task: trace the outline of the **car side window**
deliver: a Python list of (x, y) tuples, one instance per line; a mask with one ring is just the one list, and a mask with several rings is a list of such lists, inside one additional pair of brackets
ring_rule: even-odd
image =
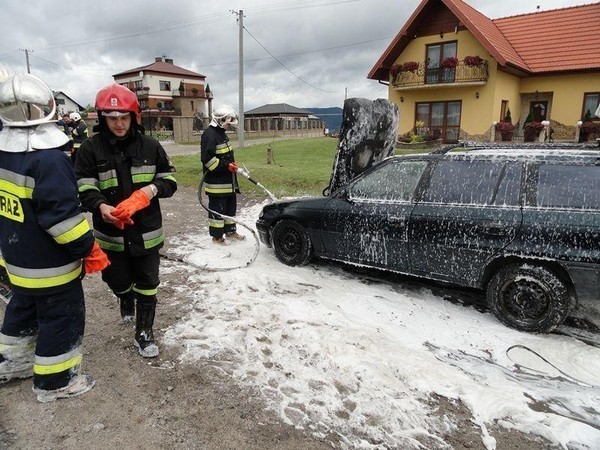
[(500, 177), (493, 204), (499, 206), (517, 206), (520, 204), (521, 180), (523, 168), (523, 164), (520, 162), (508, 162), (505, 167), (504, 172)]
[(433, 171), (429, 185), (424, 194), (423, 201), (427, 202), (449, 204), (468, 204), (487, 205), (495, 203), (496, 193), (505, 175), (504, 162), (453, 160), (451, 161), (440, 161)]
[(361, 199), (403, 201), (411, 201), (413, 197), (415, 189), (427, 165), (427, 161), (400, 161), (386, 164), (359, 179), (350, 187), (349, 192), (350, 198)]
[(563, 165), (549, 164), (541, 164), (538, 170), (537, 207), (547, 207), (600, 210), (600, 166)]

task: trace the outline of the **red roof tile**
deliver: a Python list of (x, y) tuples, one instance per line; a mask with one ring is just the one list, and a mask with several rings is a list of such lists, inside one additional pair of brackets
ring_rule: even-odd
[(600, 38), (598, 34), (600, 30), (600, 2), (591, 4), (496, 19), (493, 22), (509, 41), (515, 50), (527, 64), (531, 72), (535, 73), (592, 69), (600, 69)]

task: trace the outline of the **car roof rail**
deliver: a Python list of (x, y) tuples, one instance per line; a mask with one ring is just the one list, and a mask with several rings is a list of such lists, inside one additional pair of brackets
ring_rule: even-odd
[(525, 149), (529, 148), (533, 149), (560, 150), (599, 150), (600, 140), (597, 144), (592, 142), (584, 143), (560, 142), (547, 143), (537, 142), (488, 142), (466, 141), (459, 141), (458, 143), (450, 144), (430, 152), (430, 154), (443, 155), (457, 148), (462, 148), (466, 150), (495, 149)]

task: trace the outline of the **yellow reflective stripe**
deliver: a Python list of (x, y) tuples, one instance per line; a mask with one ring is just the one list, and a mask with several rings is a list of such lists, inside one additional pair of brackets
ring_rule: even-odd
[(81, 273), (81, 263), (80, 261), (75, 269), (65, 274), (54, 276), (39, 278), (33, 278), (16, 275), (10, 272), (8, 272), (10, 282), (14, 285), (19, 287), (28, 288), (39, 289), (60, 286), (65, 284), (79, 277)]
[(210, 188), (206, 187), (205, 189), (206, 193), (231, 193), (233, 192), (233, 188), (222, 189), (218, 189)]
[(104, 250), (117, 251), (124, 251), (125, 247), (123, 243), (114, 243), (105, 241), (100, 238), (96, 237), (96, 240), (100, 248)]
[(132, 175), (132, 181), (135, 183), (149, 182), (154, 180), (154, 175), (153, 173), (151, 174), (140, 174)]
[(74, 241), (82, 236), (90, 230), (89, 224), (84, 217), (81, 222), (70, 230), (56, 237), (55, 238), (56, 242), (60, 244), (66, 244)]
[(215, 153), (218, 154), (225, 154), (231, 151), (232, 150), (227, 143), (225, 143), (216, 146), (216, 150)]
[(99, 182), (99, 188), (102, 189), (106, 189), (112, 187), (116, 187), (118, 186), (118, 182), (117, 178), (110, 178), (112, 179), (103, 180)]
[(0, 190), (1, 190), (14, 195), (20, 198), (28, 199), (32, 199), (33, 192), (33, 188), (25, 186), (20, 186), (16, 184), (6, 180), (0, 179)]
[(126, 290), (122, 291), (115, 291), (116, 296), (117, 295), (121, 295), (129, 292), (133, 289), (133, 285), (132, 283)]
[(156, 295), (157, 293), (157, 288), (151, 289), (142, 289), (135, 286), (134, 285), (133, 290), (134, 292), (139, 293), (143, 295), (150, 296)]
[(218, 228), (224, 228), (224, 221), (222, 220), (213, 219), (209, 219), (209, 227)]
[(205, 165), (205, 166), (208, 170), (212, 171), (217, 167), (219, 163), (219, 159), (215, 157), (212, 157)]
[(39, 375), (47, 375), (59, 373), (81, 364), (82, 356), (83, 355), (79, 354), (74, 357), (66, 361), (60, 363), (48, 365), (33, 364), (33, 370), (34, 374)]

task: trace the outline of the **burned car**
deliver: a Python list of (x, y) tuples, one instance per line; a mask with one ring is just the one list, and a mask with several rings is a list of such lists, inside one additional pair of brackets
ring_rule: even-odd
[(262, 242), (272, 248), (279, 261), (291, 266), (306, 264), (314, 257), (331, 259), (485, 290), (489, 307), (501, 322), (513, 328), (533, 332), (549, 332), (561, 324), (578, 300), (600, 301), (600, 152), (593, 150), (553, 150), (529, 148), (497, 149), (491, 148), (389, 157), (371, 167), (327, 196), (275, 202), (264, 207), (256, 224)]

